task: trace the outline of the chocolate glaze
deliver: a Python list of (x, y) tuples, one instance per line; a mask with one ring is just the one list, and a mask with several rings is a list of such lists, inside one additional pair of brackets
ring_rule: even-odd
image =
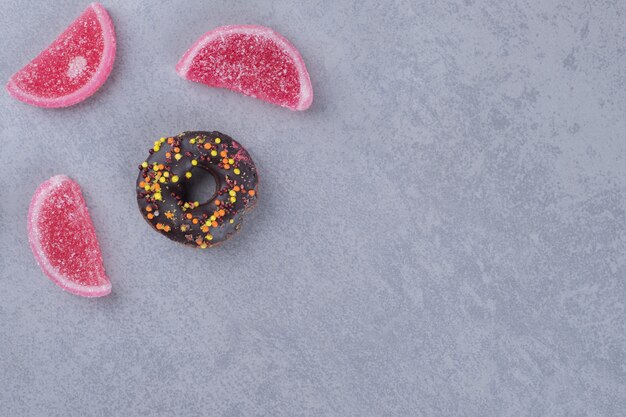
[[(162, 138), (155, 143), (147, 160), (139, 166), (140, 171), (137, 181), (137, 198), (140, 210), (146, 221), (162, 234), (175, 241), (191, 246), (204, 248), (218, 245), (239, 231), (246, 212), (254, 206), (258, 197), (257, 189), (258, 177), (255, 165), (247, 151), (237, 142), (228, 136), (219, 132), (194, 131), (184, 132), (177, 136)], [(215, 193), (211, 196), (208, 191), (206, 201), (191, 201), (187, 200), (194, 185), (194, 172), (198, 176), (199, 170), (205, 170), (214, 176), (217, 185)]]

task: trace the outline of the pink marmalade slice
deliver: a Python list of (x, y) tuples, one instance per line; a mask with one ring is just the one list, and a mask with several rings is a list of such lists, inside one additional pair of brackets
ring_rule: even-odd
[(34, 256), (44, 273), (54, 282), (65, 290), (73, 294), (86, 297), (100, 297), (111, 293), (111, 284), (105, 273), (100, 250), (95, 231), (79, 185), (64, 175), (58, 175), (41, 184), (33, 196), (28, 212), (28, 228), (29, 240)]
[(107, 79), (112, 69), (116, 51), (116, 40), (113, 24), (106, 10), (99, 3), (92, 3), (51, 45), (23, 68), (11, 77), (6, 87), (9, 93), (16, 99), (35, 106), (51, 108), (70, 106), (84, 100), (96, 92)]
[(259, 26), (224, 26), (205, 33), (184, 55), (177, 65), (176, 70), (182, 78), (214, 87), (225, 88), (294, 110), (305, 110), (311, 105), (313, 98), (312, 86), (303, 60), (300, 54), (288, 40), (270, 28)]

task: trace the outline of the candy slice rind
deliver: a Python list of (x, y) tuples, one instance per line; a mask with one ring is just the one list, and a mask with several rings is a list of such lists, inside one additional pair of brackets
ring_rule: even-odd
[(63, 289), (73, 294), (85, 297), (100, 297), (111, 293), (111, 284), (105, 273), (99, 246), (91, 219), (79, 185), (65, 175), (57, 175), (42, 183), (33, 195), (28, 211), (28, 233), (30, 246), (37, 262), (46, 276)]
[[(310, 107), (313, 100), (313, 92), (309, 75), (301, 55), (295, 47), (282, 35), (267, 27), (252, 25), (230, 25), (217, 28), (205, 33), (187, 50), (176, 66), (177, 73), (184, 79), (205, 84), (209, 86), (225, 88), (275, 104), (295, 110), (305, 110)], [(204, 49), (216, 42), (228, 43), (234, 36), (243, 36), (254, 37), (268, 41), (269, 45), (273, 44), (279, 49), (284, 51), (289, 60), (285, 64), (294, 68), (297, 74), (298, 88), (288, 99), (275, 97), (262, 89), (246, 88), (239, 83), (239, 76), (246, 75), (250, 68), (245, 66), (244, 59), (236, 64), (237, 70), (244, 69), (235, 75), (236, 70), (223, 76), (216, 73), (207, 77), (200, 77), (194, 74), (202, 65), (203, 53), (211, 57), (211, 61), (225, 59), (218, 54), (211, 55)], [(263, 52), (251, 49), (247, 53), (252, 55)], [(275, 84), (283, 81), (278, 77), (274, 80)]]
[[(47, 108), (67, 107), (79, 103), (94, 94), (108, 78), (112, 69), (116, 52), (116, 40), (114, 27), (110, 16), (101, 4), (92, 2), (83, 13), (58, 36), (55, 40), (35, 58), (9, 79), (6, 88), (10, 95), (23, 102), (35, 106)], [(99, 28), (89, 28), (88, 25), (98, 22)], [(88, 38), (88, 34), (93, 38)]]

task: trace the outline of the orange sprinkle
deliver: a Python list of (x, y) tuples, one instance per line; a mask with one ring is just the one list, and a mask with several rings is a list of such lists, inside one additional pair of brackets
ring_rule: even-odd
[(167, 143), (171, 145), (173, 142), (173, 137), (172, 139), (171, 137), (167, 139)]
[(174, 147), (174, 149), (173, 149), (175, 153), (179, 153), (180, 152), (180, 148), (178, 147)]
[(254, 196), (255, 194), (255, 190), (249, 190), (248, 193), (250, 196)]
[(164, 168), (164, 164), (159, 164), (159, 170), (163, 170)]
[(186, 216), (187, 219), (192, 219), (193, 215), (191, 213), (187, 213)]
[(224, 169), (227, 169), (227, 171), (230, 167), (230, 165), (228, 164), (224, 164)]
[(225, 210), (221, 209), (223, 210), (219, 210), (219, 215), (220, 217), (225, 215)]
[(220, 152), (220, 156), (222, 157), (226, 157), (227, 155), (227, 151), (224, 150)]
[(215, 200), (215, 205), (219, 206), (221, 203), (219, 200)]
[(154, 217), (155, 216), (151, 213), (148, 213), (147, 216), (148, 219), (153, 219)]
[(161, 187), (159, 183), (155, 183), (153, 186), (154, 189), (158, 191), (159, 189), (160, 191)]
[(144, 183), (146, 182), (142, 181), (139, 183), (139, 187), (142, 188), (144, 188), (146, 184)]
[(152, 211), (152, 207), (151, 206), (147, 206), (146, 209), (147, 212), (151, 212)]
[(171, 229), (169, 225), (167, 225), (164, 227), (164, 231), (166, 232), (169, 232)]
[(207, 143), (204, 144), (204, 149), (208, 150), (209, 149), (211, 148), (211, 144)]
[(214, 220), (211, 224), (212, 227), (217, 227), (218, 225), (219, 224), (215, 221)]
[(171, 158), (171, 153), (170, 152), (166, 152), (165, 154), (166, 158)]
[(198, 219), (196, 218), (195, 217), (192, 221), (193, 224), (198, 224)]
[(203, 239), (201, 238), (197, 238), (195, 242), (199, 245), (201, 245), (203, 243)]
[(158, 224), (157, 222), (156, 227), (158, 230), (162, 230), (164, 228), (163, 224), (159, 223)]
[(204, 226), (202, 226), (201, 229), (202, 232), (206, 233), (210, 230), (209, 229), (206, 225)]
[(234, 191), (239, 192), (240, 191), (240, 187), (239, 186), (235, 186), (234, 189)]

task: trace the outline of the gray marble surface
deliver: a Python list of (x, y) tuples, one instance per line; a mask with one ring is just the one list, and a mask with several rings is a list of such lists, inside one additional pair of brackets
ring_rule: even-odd
[[(626, 416), (626, 30), (624, 1), (478, 1), (227, 1), (109, 1), (105, 3), (117, 28), (119, 48), (112, 76), (94, 98), (64, 111), (33, 108), (0, 93), (0, 227), (0, 416)], [(261, 173), (260, 202), (239, 236), (218, 249), (202, 252), (177, 245), (151, 231), (136, 209), (134, 187), (137, 168), (153, 139), (187, 129), (221, 130), (240, 140), (252, 153)], [(179, 79), (173, 68), (185, 49), (207, 29), (237, 22), (275, 27), (299, 48), (311, 74), (316, 99), (308, 112), (296, 113), (226, 91), (211, 89)], [(100, 240), (114, 292), (108, 298), (93, 300), (67, 295), (44, 277), (30, 253), (25, 230), (27, 205), (37, 185), (57, 172), (69, 175), (82, 185)], [(5, 80), (46, 45), (87, 5), (83, 0), (39, 2), (0, 0), (0, 80)]]

